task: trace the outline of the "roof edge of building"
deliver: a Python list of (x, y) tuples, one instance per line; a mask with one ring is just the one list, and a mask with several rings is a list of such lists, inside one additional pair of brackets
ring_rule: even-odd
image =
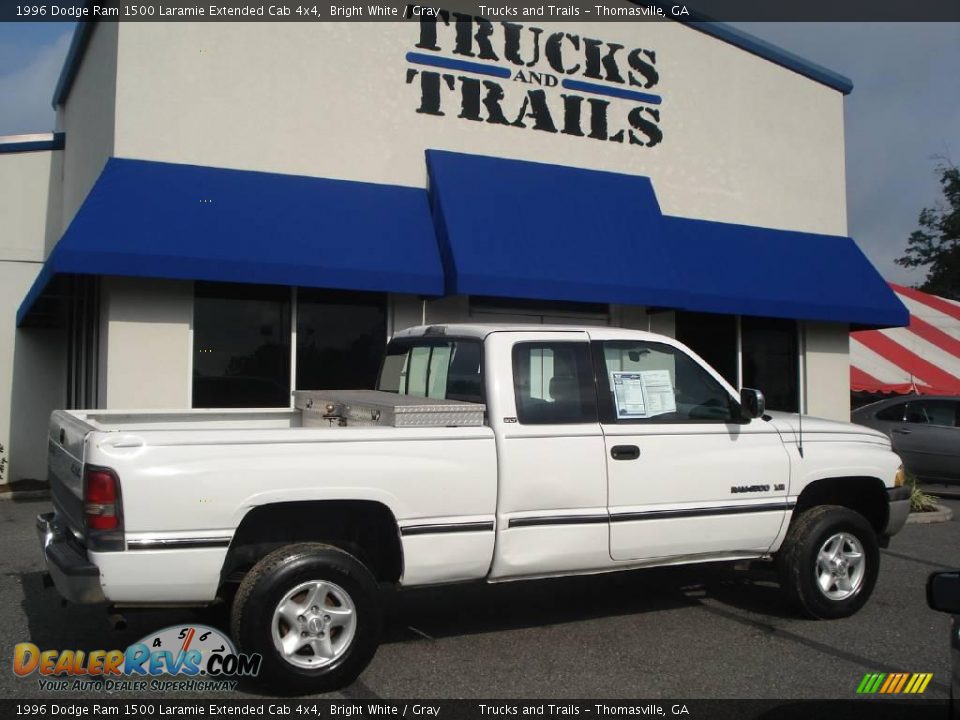
[[(704, 19), (679, 20), (687, 26), (716, 38), (834, 89), (846, 95), (852, 91), (853, 83), (849, 78), (728, 24)], [(52, 104), (54, 108), (64, 104), (68, 98), (84, 55), (93, 33), (97, 21), (78, 22), (53, 95)], [(87, 5), (91, 4), (93, 0), (87, 0)]]
[(847, 95), (853, 91), (853, 81), (845, 76), (793, 53), (729, 24), (715, 21), (700, 20), (682, 21), (688, 26), (804, 76)]
[[(95, 21), (78, 22), (75, 28), (67, 54), (57, 82), (52, 100), (52, 105), (54, 109), (64, 104), (68, 98), (94, 30)], [(88, 0), (87, 5), (92, 1)]]

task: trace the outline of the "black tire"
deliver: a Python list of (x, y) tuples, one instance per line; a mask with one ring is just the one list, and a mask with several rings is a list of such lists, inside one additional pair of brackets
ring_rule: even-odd
[[(231, 613), (231, 633), (243, 652), (258, 653), (263, 657), (259, 678), (273, 690), (297, 693), (334, 691), (352, 683), (372, 660), (379, 643), (383, 620), (379, 586), (371, 572), (357, 559), (341, 549), (318, 543), (302, 543), (283, 547), (267, 555), (248, 572), (237, 590)], [(296, 663), (319, 662), (323, 660), (297, 657), (289, 661), (276, 647), (273, 638), (275, 610), (286, 595), (302, 584), (324, 580), (344, 592), (354, 607), (355, 621), (352, 638), (333, 661), (318, 667), (305, 667)], [(328, 629), (331, 642), (337, 629)], [(304, 647), (303, 652), (311, 656), (312, 650)], [(288, 627), (280, 622), (280, 629)]]
[[(875, 586), (879, 569), (879, 550), (875, 532), (866, 519), (858, 513), (841, 506), (825, 505), (810, 508), (794, 519), (776, 558), (781, 588), (787, 597), (802, 614), (815, 619), (837, 619), (853, 615), (867, 602)], [(843, 532), (859, 541), (865, 563), (859, 583), (849, 597), (833, 598), (822, 590), (817, 580), (818, 556), (825, 543)], [(839, 594), (839, 584), (830, 591)]]

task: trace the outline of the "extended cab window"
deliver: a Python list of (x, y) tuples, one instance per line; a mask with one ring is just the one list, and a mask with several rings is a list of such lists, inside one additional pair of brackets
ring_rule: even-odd
[(388, 345), (377, 388), (381, 390), (406, 395), (438, 399), (446, 399), (484, 403), (480, 340), (416, 338), (395, 340)]
[(531, 342), (515, 344), (512, 355), (514, 387), (518, 420), (522, 424), (565, 424), (597, 422), (596, 394), (587, 343), (559, 342)]
[(609, 341), (595, 344), (596, 361), (600, 369), (598, 391), (601, 395), (605, 422), (703, 423), (708, 422), (733, 422), (735, 415), (735, 405), (728, 391), (698, 363), (682, 351), (672, 346), (660, 343), (628, 341)]

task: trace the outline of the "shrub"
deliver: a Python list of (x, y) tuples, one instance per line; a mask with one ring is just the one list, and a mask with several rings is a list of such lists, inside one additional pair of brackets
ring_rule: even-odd
[(906, 484), (911, 490), (911, 495), (910, 499), (911, 505), (911, 512), (929, 512), (937, 510), (936, 497), (923, 492), (918, 486), (916, 477), (911, 473), (907, 472), (905, 479)]

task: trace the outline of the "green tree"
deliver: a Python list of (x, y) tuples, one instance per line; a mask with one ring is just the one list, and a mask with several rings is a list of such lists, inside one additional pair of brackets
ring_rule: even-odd
[(936, 166), (944, 199), (933, 207), (920, 210), (920, 229), (913, 231), (907, 241), (907, 251), (895, 261), (904, 267), (927, 267), (927, 277), (919, 288), (923, 291), (960, 301), (960, 168), (950, 162)]
[(906, 267), (928, 267), (926, 279), (919, 289), (930, 293), (960, 301), (960, 169), (953, 164), (943, 163), (936, 168), (944, 196), (944, 201), (931, 208), (925, 208), (921, 211), (918, 222), (921, 227), (909, 236), (905, 255), (895, 260), (900, 265)]

